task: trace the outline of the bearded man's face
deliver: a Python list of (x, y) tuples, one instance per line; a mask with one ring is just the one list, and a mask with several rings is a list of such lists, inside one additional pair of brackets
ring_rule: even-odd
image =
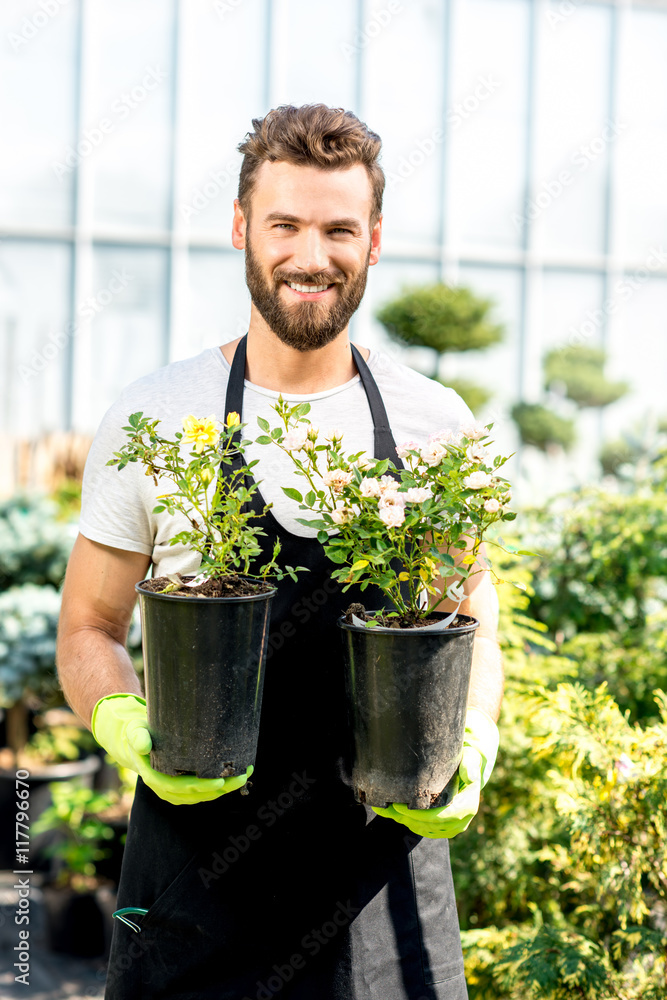
[(364, 294), (369, 266), (378, 259), (380, 223), (370, 230), (370, 182), (365, 168), (358, 164), (344, 170), (327, 171), (280, 162), (261, 164), (252, 195), (252, 215), (245, 228), (246, 279), (253, 303), (269, 327), (283, 343), (300, 351), (316, 350), (331, 342), (346, 329)]

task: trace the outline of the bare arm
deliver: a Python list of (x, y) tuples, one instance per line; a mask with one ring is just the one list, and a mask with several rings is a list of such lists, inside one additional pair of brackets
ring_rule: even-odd
[(145, 578), (151, 562), (150, 556), (115, 548), (94, 542), (79, 533), (69, 560), (64, 584), (56, 650), (56, 660), (59, 679), (69, 705), (89, 728), (93, 708), (101, 697), (118, 692), (142, 694), (140, 682), (126, 648), (127, 637), (136, 596), (134, 584)]
[[(466, 596), (459, 609), (460, 613), (477, 618), (481, 624), (475, 634), (468, 706), (483, 709), (495, 722), (499, 718), (504, 686), (504, 674), (502, 656), (497, 637), (498, 611), (498, 601), (488, 568), (464, 580), (463, 586)], [(441, 611), (453, 611), (457, 606), (446, 598), (437, 608)], [(459, 561), (466, 554), (458, 549), (455, 558)], [(482, 544), (479, 555), (485, 558), (485, 550)]]

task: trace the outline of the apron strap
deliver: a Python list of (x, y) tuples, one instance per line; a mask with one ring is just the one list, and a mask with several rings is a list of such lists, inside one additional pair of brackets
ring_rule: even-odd
[(403, 464), (396, 452), (396, 445), (390, 428), (385, 406), (376, 383), (367, 365), (357, 348), (351, 344), (352, 354), (368, 399), (374, 426), (374, 457), (378, 459), (390, 459), (397, 468), (403, 468)]
[[(242, 422), (243, 416), (243, 403), (246, 362), (246, 355), (247, 335), (244, 335), (237, 346), (232, 362), (227, 389), (224, 414), (225, 420), (230, 412), (238, 412)], [(237, 472), (243, 466), (243, 456), (238, 449), (238, 445), (243, 437), (240, 429), (235, 432), (232, 439), (237, 446), (237, 449), (232, 455), (232, 464), (220, 468), (224, 475)]]
[[(357, 348), (351, 344), (352, 355), (368, 400), (374, 427), (374, 457), (378, 459), (390, 459), (397, 468), (402, 468), (403, 464), (396, 454), (395, 442), (390, 428), (385, 406), (376, 383), (367, 365)], [(239, 341), (232, 361), (226, 395), (225, 418), (229, 412), (238, 412), (242, 419), (243, 409), (243, 400), (246, 364), (247, 334)], [(241, 456), (237, 451), (231, 467), (232, 470), (242, 465)], [(242, 432), (236, 431), (235, 440), (240, 441)]]

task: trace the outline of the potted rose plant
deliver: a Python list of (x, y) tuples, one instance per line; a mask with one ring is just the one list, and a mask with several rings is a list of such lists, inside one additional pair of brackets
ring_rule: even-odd
[[(263, 561), (259, 538), (266, 533), (253, 521), (260, 516), (247, 504), (258, 484), (248, 484), (246, 477), (254, 462), (246, 466), (236, 461), (248, 442), (240, 440), (242, 429), (238, 414), (230, 413), (222, 426), (213, 415), (201, 420), (189, 414), (172, 440), (161, 436), (156, 429), (160, 421), (148, 419), (140, 411), (129, 416), (128, 441), (109, 463), (121, 470), (130, 462), (141, 462), (158, 487), (164, 478), (176, 488), (159, 496), (154, 512), (180, 516), (184, 529), (174, 534), (169, 544), (183, 543), (201, 555), (201, 568), (195, 577), (176, 574), (140, 581), (136, 587), (140, 600), (148, 723), (152, 739), (151, 766), (167, 774), (194, 774), (205, 779), (243, 774), (255, 761), (260, 716), (271, 601), (277, 589), (269, 581), (296, 576), (297, 569), (277, 566), (280, 543), (275, 544), (270, 559)], [(217, 475), (219, 466), (232, 466), (228, 476)]]
[[(353, 779), (357, 799), (382, 808), (392, 802), (405, 802), (412, 808), (427, 808), (448, 802), (461, 757), (476, 619), (457, 612), (464, 596), (462, 581), (490, 565), (479, 551), (488, 528), (496, 522), (513, 520), (508, 482), (497, 473), (508, 459), (489, 455), (491, 425), (473, 427), (458, 435), (445, 430), (424, 443), (406, 442), (396, 448), (404, 467), (360, 453), (346, 454), (340, 432), (321, 433), (307, 421), (308, 403), (290, 407), (281, 398), (275, 408), (283, 426), (273, 429), (262, 419), (259, 443), (278, 446), (291, 456), (297, 474), (305, 479), (305, 490), (284, 487), (285, 494), (313, 516), (297, 520), (316, 530), (327, 555), (337, 566), (332, 575), (347, 590), (353, 586), (381, 597), (385, 606), (370, 610), (355, 602), (339, 620), (344, 640), (346, 680), (354, 746)], [(450, 614), (436, 610), (445, 596), (458, 605)]]

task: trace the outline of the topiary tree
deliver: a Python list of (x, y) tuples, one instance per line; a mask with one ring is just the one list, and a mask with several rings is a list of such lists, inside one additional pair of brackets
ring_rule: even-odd
[(440, 379), (441, 356), (446, 353), (482, 350), (502, 341), (504, 333), (503, 327), (490, 322), (489, 314), (494, 302), (476, 295), (468, 288), (463, 286), (454, 287), (441, 283), (405, 289), (400, 296), (389, 302), (377, 311), (376, 317), (392, 339), (405, 345), (431, 348), (434, 353), (433, 378), (455, 389), (475, 413), (492, 397), (490, 391), (464, 380)]
[(533, 404), (522, 402), (514, 405), (511, 411), (511, 415), (518, 427), (521, 439), (524, 444), (532, 445), (542, 451), (547, 452), (555, 446), (561, 446), (566, 451), (570, 449), (576, 438), (574, 420), (562, 417), (542, 404), (538, 403)]
[[(600, 408), (610, 405), (627, 393), (629, 386), (624, 382), (608, 382), (603, 373), (606, 355), (602, 349), (576, 345), (552, 349), (543, 358), (544, 389), (553, 396), (568, 399), (579, 408)], [(557, 445), (569, 451), (576, 439), (575, 423), (573, 419), (561, 414), (542, 403), (527, 404), (522, 402), (513, 407), (512, 414), (523, 443), (548, 451)]]
[(544, 359), (544, 386), (549, 391), (562, 386), (566, 390), (564, 394), (581, 408), (588, 407), (600, 408), (605, 407), (618, 400), (630, 390), (627, 382), (611, 382), (606, 379), (603, 371), (606, 359), (605, 350), (580, 345), (557, 348), (547, 353)]

